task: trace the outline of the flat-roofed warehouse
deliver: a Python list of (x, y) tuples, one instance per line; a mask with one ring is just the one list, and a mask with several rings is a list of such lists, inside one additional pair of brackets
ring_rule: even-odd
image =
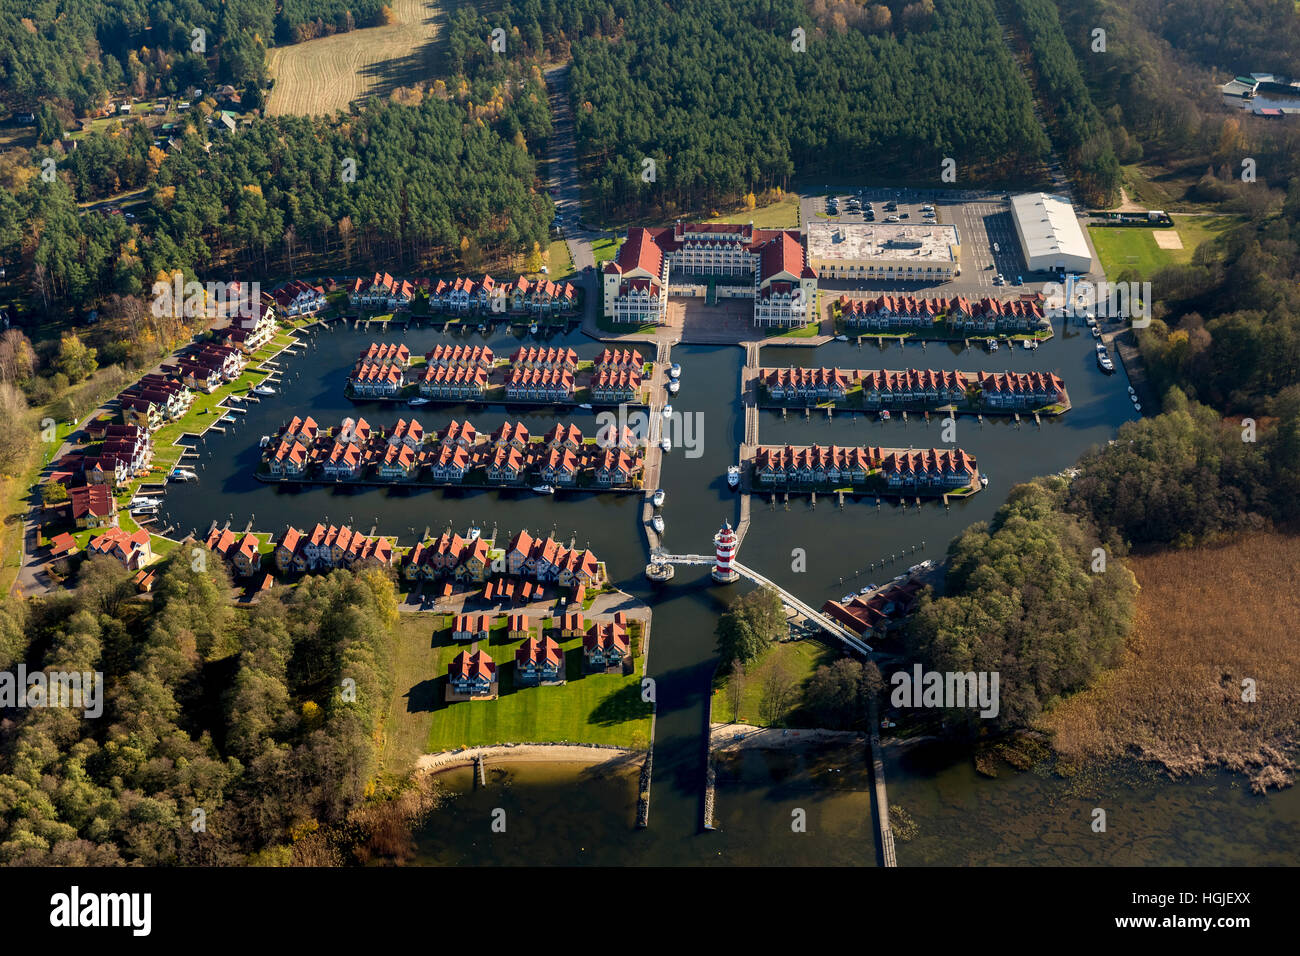
[(838, 223), (815, 221), (806, 226), (808, 261), (821, 278), (848, 279), (882, 279), (921, 281), (947, 281), (959, 271), (960, 249), (956, 227), (942, 224), (922, 225), (878, 223)]
[(1042, 193), (1016, 195), (1011, 202), (1013, 220), (1029, 272), (1063, 270), (1068, 272), (1085, 273), (1092, 268), (1092, 256), (1077, 217), (1070, 202), (1062, 196)]

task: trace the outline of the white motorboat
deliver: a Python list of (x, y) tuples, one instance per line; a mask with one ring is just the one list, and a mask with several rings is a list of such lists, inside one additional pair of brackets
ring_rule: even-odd
[(680, 389), (680, 380), (676, 379), (671, 379), (667, 386), (667, 390), (670, 395), (676, 395)]
[(593, 406), (589, 403), (580, 403), (577, 407), (584, 410), (591, 410)]
[(176, 469), (171, 474), (171, 479), (179, 481), (186, 482), (198, 480), (198, 476), (193, 472), (182, 469)]
[(529, 326), (529, 334), (536, 335), (538, 331), (538, 327), (536, 323), (534, 323)]
[(998, 344), (995, 339), (989, 338), (986, 343), (989, 351), (994, 352), (998, 350)]
[(131, 500), (130, 507), (134, 508), (145, 507), (159, 507), (162, 503), (161, 499), (149, 497), (139, 497)]
[(268, 435), (262, 435), (259, 442), (259, 446), (264, 448), (272, 441), (272, 436)]
[(667, 453), (671, 452), (672, 446), (670, 439), (668, 437), (664, 437), (660, 442), (660, 446), (663, 452)]
[(1094, 338), (1100, 339), (1102, 334), (1100, 328), (1094, 324), (1091, 328), (1091, 333)]
[(657, 508), (663, 506), (666, 496), (665, 490), (661, 488), (656, 490), (653, 494), (652, 501), (653, 506)]
[(276, 394), (276, 390), (272, 387), (268, 385), (259, 385), (252, 388), (251, 391), (256, 394), (268, 396)]
[(655, 515), (652, 520), (652, 528), (658, 533), (663, 533), (665, 528), (665, 523), (663, 517), (659, 515)]
[(411, 407), (420, 407), (424, 405), (429, 404), (430, 400), (424, 397), (416, 397), (409, 400), (407, 404)]
[(132, 508), (129, 514), (143, 516), (156, 516), (158, 512), (158, 508), (155, 506), (142, 506), (140, 507)]
[(1024, 350), (1031, 350), (1034, 348), (1034, 344), (1028, 339), (1023, 339), (1022, 342), (1022, 346)]
[(545, 484), (535, 486), (531, 489), (535, 493), (545, 495), (549, 495), (554, 494), (555, 490), (551, 485)]
[(673, 411), (673, 406), (669, 403), (664, 406), (662, 410), (662, 414), (665, 419), (671, 418)]
[(740, 469), (738, 465), (729, 465), (727, 472), (727, 482), (730, 488), (735, 488), (739, 485), (740, 477)]
[(469, 541), (476, 541), (481, 535), (481, 529), (476, 526), (471, 526), (468, 530), (467, 536)]
[(981, 474), (979, 478), (982, 487), (987, 487), (989, 482), (987, 475)]
[(671, 378), (678, 378), (681, 373), (681, 366), (677, 363), (672, 363), (670, 367), (669, 372)]
[(870, 593), (873, 589), (873, 585), (869, 585), (860, 589), (858, 593), (861, 595), (865, 595)]
[(849, 341), (849, 337), (844, 334), (838, 334), (834, 337), (836, 341), (846, 342)]
[(852, 602), (856, 598), (856, 594), (850, 593), (844, 596), (843, 596), (840, 603), (845, 604)]

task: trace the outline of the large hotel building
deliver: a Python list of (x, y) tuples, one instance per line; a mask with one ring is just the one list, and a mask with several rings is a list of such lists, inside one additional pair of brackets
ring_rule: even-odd
[(604, 315), (613, 321), (642, 324), (665, 322), (670, 272), (686, 277), (707, 277), (717, 280), (738, 279), (729, 293), (735, 297), (754, 298), (754, 325), (761, 327), (798, 327), (816, 318), (817, 273), (808, 262), (798, 230), (758, 230), (750, 224), (677, 223), (672, 227), (631, 229), (616, 258), (603, 266)]

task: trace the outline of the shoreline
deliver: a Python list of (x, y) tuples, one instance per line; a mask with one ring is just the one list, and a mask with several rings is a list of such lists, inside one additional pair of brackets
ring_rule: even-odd
[[(747, 724), (727, 723), (723, 724), (713, 723), (710, 727), (710, 748), (711, 752), (734, 751), (745, 749), (790, 749), (808, 744), (829, 743), (860, 743), (865, 746), (869, 739), (867, 734), (854, 731), (839, 731), (824, 729), (799, 729), (765, 728)], [(737, 740), (736, 733), (741, 735)]]
[(635, 762), (637, 757), (645, 757), (647, 751), (600, 745), (522, 743), (472, 747), (461, 750), (422, 754), (415, 763), (415, 774), (420, 775), (436, 775), (445, 771), (470, 766), (480, 757), (492, 764), (511, 763), (557, 763), (582, 764), (589, 767), (606, 766), (610, 768)]

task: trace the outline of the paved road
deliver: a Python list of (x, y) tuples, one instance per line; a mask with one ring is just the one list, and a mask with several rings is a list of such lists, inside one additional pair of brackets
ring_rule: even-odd
[(574, 122), (571, 109), (568, 78), (569, 70), (568, 64), (547, 70), (545, 76), (553, 124), (553, 133), (549, 146), (548, 172), (552, 197), (563, 226), (563, 234), (576, 270), (581, 277), (587, 267), (594, 267), (594, 253), (591, 242), (601, 235), (596, 232), (589, 232), (581, 227), (582, 210)]

